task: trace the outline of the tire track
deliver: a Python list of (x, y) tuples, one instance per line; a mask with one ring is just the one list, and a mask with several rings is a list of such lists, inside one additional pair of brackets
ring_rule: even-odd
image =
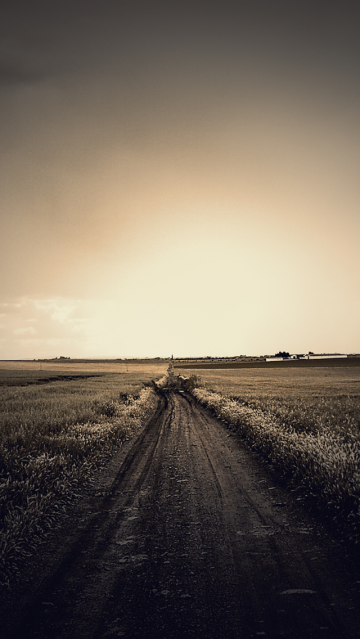
[(169, 389), (162, 392), (156, 413), (132, 444), (118, 468), (113, 467), (106, 497), (99, 498), (98, 483), (83, 504), (84, 521), (66, 542), (61, 557), (19, 611), (18, 620), (12, 622), (8, 638), (101, 639), (116, 637), (155, 639), (268, 637), (352, 639), (359, 636), (359, 568), (328, 535), (319, 522), (304, 511), (292, 495), (214, 418), (196, 403), (191, 396)]

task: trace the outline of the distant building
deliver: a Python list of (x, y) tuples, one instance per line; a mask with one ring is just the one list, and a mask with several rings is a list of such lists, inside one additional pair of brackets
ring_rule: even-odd
[[(347, 355), (337, 354), (318, 355), (312, 354), (306, 354), (308, 355), (300, 354), (294, 354), (290, 356), (291, 360), (315, 360), (326, 359), (343, 358), (347, 358)], [(277, 357), (267, 357), (265, 362), (284, 361), (290, 358)]]

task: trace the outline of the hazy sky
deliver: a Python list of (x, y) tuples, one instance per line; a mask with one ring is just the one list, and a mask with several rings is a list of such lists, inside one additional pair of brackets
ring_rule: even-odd
[(271, 354), (279, 350), (294, 352), (360, 352), (360, 16), (355, 2), (250, 0), (245, 2), (63, 0), (2, 0), (0, 7), (0, 182), (1, 204), (0, 239), (0, 359), (69, 356), (161, 356)]

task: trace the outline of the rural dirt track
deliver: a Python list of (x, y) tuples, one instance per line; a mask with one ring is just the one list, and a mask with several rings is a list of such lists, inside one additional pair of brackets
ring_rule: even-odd
[(263, 637), (309, 638), (328, 637), (335, 639), (360, 637), (360, 567), (354, 551), (346, 551), (340, 541), (329, 534), (315, 516), (310, 516), (297, 498), (299, 493), (288, 490), (226, 428), (199, 406), (187, 393), (165, 389), (160, 398), (157, 413), (141, 432), (118, 452), (79, 501), (72, 516), (49, 543), (42, 546), (41, 556), (34, 559), (16, 593), (16, 601), (7, 602), (5, 638), (73, 639), (152, 638), (167, 639), (198, 638), (221, 639)]

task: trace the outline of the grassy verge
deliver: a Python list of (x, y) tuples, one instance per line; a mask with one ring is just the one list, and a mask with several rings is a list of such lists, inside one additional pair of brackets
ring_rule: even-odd
[(202, 386), (199, 378), (189, 377), (187, 384), (193, 395), (202, 405), (208, 408), (231, 428), (237, 431), (252, 449), (260, 453), (285, 477), (305, 489), (308, 494), (314, 497), (332, 513), (334, 518), (346, 528), (352, 538), (358, 541), (360, 533), (360, 451), (358, 396), (324, 396), (322, 401), (306, 396), (304, 389), (300, 400), (298, 387), (294, 388), (293, 396), (289, 391), (287, 398), (284, 394), (261, 396), (261, 389), (257, 397), (254, 389), (246, 394), (246, 399), (240, 397), (241, 389), (237, 387), (238, 395), (234, 395), (234, 386), (231, 395), (226, 396), (215, 388), (208, 388), (209, 384), (216, 385), (213, 378)]
[[(40, 537), (66, 507), (72, 496), (96, 468), (100, 467), (121, 442), (139, 427), (158, 404), (156, 394), (149, 383), (153, 369), (144, 367), (126, 375), (108, 374), (99, 377), (62, 382), (51, 382), (43, 386), (31, 386), (23, 388), (1, 387), (0, 473), (0, 581), (9, 584), (9, 575), (17, 570), (22, 558), (34, 550)], [(163, 367), (157, 371), (159, 377), (163, 371)]]

